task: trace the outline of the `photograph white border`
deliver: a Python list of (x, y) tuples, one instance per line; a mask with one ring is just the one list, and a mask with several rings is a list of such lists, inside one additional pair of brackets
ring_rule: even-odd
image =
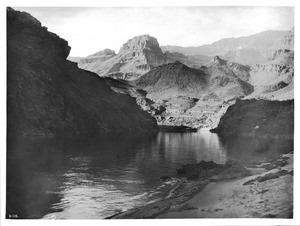
[[(231, 225), (300, 225), (300, 211), (299, 204), (300, 198), (299, 194), (300, 190), (299, 184), (300, 182), (298, 161), (300, 164), (299, 153), (299, 129), (299, 91), (297, 88), (299, 83), (297, 75), (295, 77), (295, 87), (294, 91), (295, 103), (295, 126), (294, 171), (294, 219), (258, 219), (246, 218), (228, 219), (224, 218), (218, 219), (176, 219), (160, 220), (156, 219), (144, 220), (54, 220), (11, 220), (5, 219), (6, 178), (6, 74), (6, 6), (17, 7), (71, 7), (139, 7), (164, 6), (290, 6), (295, 7), (295, 37), (299, 38), (299, 27), (297, 22), (300, 21), (299, 14), (299, 0), (211, 0), (207, 1), (197, 0), (171, 0), (146, 0), (104, 0), (100, 1), (92, 0), (54, 0), (50, 1), (32, 0), (28, 1), (24, 0), (1, 0), (1, 6), (0, 10), (1, 14), (1, 22), (0, 26), (2, 31), (0, 36), (1, 44), (1, 65), (0, 88), (0, 102), (1, 106), (0, 111), (0, 132), (1, 180), (1, 221), (0, 225), (10, 226), (11, 225), (34, 225), (79, 225), (88, 224), (89, 226), (98, 225), (143, 225), (143, 226), (156, 224), (163, 225), (167, 224), (172, 225), (223, 225), (221, 226)], [(298, 50), (299, 46), (295, 38), (295, 72), (297, 73), (299, 68)]]

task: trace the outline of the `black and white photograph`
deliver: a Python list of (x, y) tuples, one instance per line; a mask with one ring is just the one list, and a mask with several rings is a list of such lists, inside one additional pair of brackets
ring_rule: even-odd
[(292, 220), (298, 217), (295, 210), (294, 163), (294, 154), (297, 150), (295, 131), (294, 78), (295, 32), (295, 5), (253, 5), (248, 1), (249, 5), (189, 5), (139, 5), (51, 6), (16, 4), (6, 5), (1, 8), (5, 15), (5, 55), (3, 81), (5, 92), (3, 107), (6, 115), (3, 126), (4, 133), (1, 154), (2, 183), (1, 212), (5, 214), (2, 218), (11, 223), (22, 220), (102, 220), (111, 222), (117, 219), (196, 219), (199, 224), (204, 219), (247, 219), (271, 219)]

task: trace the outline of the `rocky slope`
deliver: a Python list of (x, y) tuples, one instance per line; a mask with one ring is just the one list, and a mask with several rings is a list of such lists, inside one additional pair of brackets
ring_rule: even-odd
[[(150, 105), (154, 108), (150, 109), (160, 125), (187, 126), (195, 128), (208, 127), (212, 127), (217, 125), (218, 119), (235, 99), (243, 97), (254, 91), (252, 87), (247, 81), (249, 79), (248, 74), (249, 68), (235, 63), (228, 62), (216, 56), (213, 61), (206, 67), (199, 69), (191, 68), (179, 62), (171, 63), (160, 66), (152, 70), (131, 83), (134, 87), (145, 91), (145, 96), (148, 100), (148, 106)], [(158, 109), (164, 109), (159, 112)]]
[(157, 129), (156, 120), (140, 108), (132, 97), (115, 92), (105, 83), (104, 79), (95, 74), (78, 68), (76, 64), (66, 60), (70, 50), (67, 42), (53, 33), (47, 31), (47, 28), (41, 26), (40, 22), (29, 14), (8, 8), (7, 13), (7, 126), (9, 135), (33, 135), (102, 134), (116, 132), (148, 132), (155, 133)]
[(262, 136), (266, 136), (292, 138), (294, 131), (294, 100), (285, 101), (281, 101), (259, 100), (251, 99), (253, 100), (240, 100), (228, 108), (225, 114), (221, 118), (217, 128), (213, 129), (212, 131), (222, 135), (241, 135)]

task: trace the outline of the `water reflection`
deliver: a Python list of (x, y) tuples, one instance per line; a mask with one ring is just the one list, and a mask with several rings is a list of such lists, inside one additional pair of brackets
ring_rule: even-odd
[(126, 136), (62, 138), (53, 137), (49, 138), (32, 137), (8, 139), (7, 178), (7, 218), (11, 214), (16, 214), (21, 218), (84, 218), (89, 219), (107, 217), (119, 211), (145, 204), (148, 202), (164, 196), (172, 185), (168, 182), (162, 182), (159, 178), (163, 175), (174, 176), (178, 167), (182, 164), (189, 163), (195, 163), (201, 160), (223, 163), (229, 158), (245, 161), (255, 157), (268, 156), (278, 152), (283, 148), (288, 148), (288, 143), (284, 141), (262, 141), (255, 139), (231, 138), (221, 138), (207, 131), (196, 133), (169, 133), (163, 132), (151, 138)]

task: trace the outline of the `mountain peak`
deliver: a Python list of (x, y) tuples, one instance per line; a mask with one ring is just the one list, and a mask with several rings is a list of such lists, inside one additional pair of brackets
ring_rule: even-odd
[(153, 50), (162, 54), (163, 54), (159, 46), (159, 44), (156, 38), (151, 36), (147, 34), (144, 35), (136, 36), (130, 39), (125, 43), (123, 45), (121, 48), (119, 53), (126, 52), (131, 51), (129, 52), (136, 51), (141, 51), (144, 49), (146, 49)]
[(115, 51), (107, 48), (105, 49), (104, 49), (100, 51), (95, 53), (88, 56), (87, 57), (103, 56), (112, 55), (116, 55)]

